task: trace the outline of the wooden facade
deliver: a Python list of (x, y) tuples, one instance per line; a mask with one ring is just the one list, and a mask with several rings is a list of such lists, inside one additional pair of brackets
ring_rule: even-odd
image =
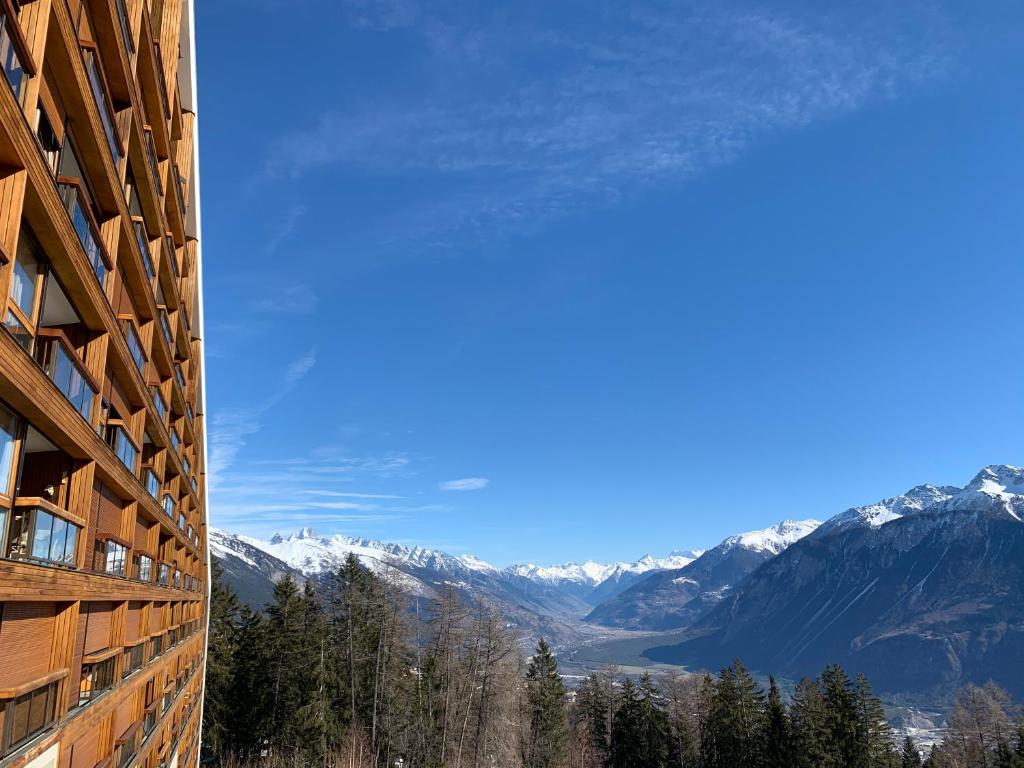
[(0, 366), (0, 768), (173, 768), (198, 765), (209, 578), (206, 506), (206, 473), (193, 18), (191, 0), (0, 0)]

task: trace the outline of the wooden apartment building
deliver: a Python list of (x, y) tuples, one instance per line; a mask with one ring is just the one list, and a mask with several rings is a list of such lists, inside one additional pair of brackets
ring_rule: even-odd
[(201, 293), (192, 0), (0, 0), (0, 381), (0, 768), (191, 767), (198, 763), (208, 585)]

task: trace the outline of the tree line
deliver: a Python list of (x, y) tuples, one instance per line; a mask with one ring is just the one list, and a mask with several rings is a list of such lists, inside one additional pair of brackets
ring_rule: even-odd
[(713, 676), (670, 674), (632, 679), (611, 666), (585, 679), (572, 691), (567, 690), (550, 647), (542, 640), (531, 658), (524, 659), (519, 638), (498, 613), (484, 603), (465, 604), (451, 587), (429, 603), (411, 602), (401, 587), (402, 574), (385, 566), (374, 574), (350, 555), (336, 575), (317, 586), (285, 578), (275, 586), (273, 601), (262, 614), (239, 602), (214, 567), (203, 725), (204, 762), (238, 768), (310, 767), (365, 768), (856, 768), (1024, 768), (1024, 746), (1019, 721), (1007, 695), (994, 686), (965, 688), (950, 719), (949, 736), (925, 758), (910, 738), (897, 748), (880, 703), (863, 675), (852, 680), (839, 666), (829, 666), (817, 679), (800, 681), (786, 703), (773, 678), (764, 691), (739, 661)]

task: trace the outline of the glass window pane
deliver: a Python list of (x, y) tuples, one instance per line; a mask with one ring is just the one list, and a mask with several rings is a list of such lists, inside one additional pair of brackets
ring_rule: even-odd
[(31, 705), (31, 696), (27, 695), (22, 697), (15, 701), (12, 722), (10, 743), (13, 744), (24, 740), (28, 733), (29, 716)]
[(26, 250), (20, 248), (11, 272), (10, 294), (11, 298), (27, 318), (33, 321), (33, 314), (37, 281), (39, 270), (39, 262)]
[(32, 694), (32, 700), (29, 724), (29, 733), (35, 733), (45, 727), (46, 722), (48, 691), (48, 686), (38, 690)]
[(37, 510), (34, 528), (32, 549), (31, 556), (37, 559), (48, 559), (49, 555), (51, 530), (53, 521), (53, 517), (48, 513), (41, 510)]
[(14, 460), (15, 440), (17, 435), (18, 421), (15, 415), (0, 405), (0, 493), (9, 496), (12, 479), (12, 472)]
[(68, 524), (68, 528), (66, 544), (64, 554), (64, 563), (68, 565), (74, 566), (76, 562), (76, 547), (79, 529), (78, 526)]
[(68, 522), (56, 516), (53, 520), (53, 525), (50, 544), (49, 557), (51, 561), (59, 563), (63, 561), (66, 542), (67, 530), (69, 526)]

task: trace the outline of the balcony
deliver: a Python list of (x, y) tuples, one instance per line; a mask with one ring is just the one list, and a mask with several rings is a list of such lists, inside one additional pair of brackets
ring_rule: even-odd
[(139, 450), (133, 443), (122, 425), (116, 422), (111, 422), (106, 425), (106, 441), (125, 467), (134, 475), (136, 471), (135, 467), (138, 457)]
[(74, 569), (76, 565), (76, 549), (83, 527), (65, 518), (68, 513), (44, 499), (19, 497), (15, 501), (11, 524), (7, 557), (39, 564)]
[(143, 221), (137, 219), (132, 222), (138, 244), (148, 279), (151, 281), (155, 278), (156, 274), (151, 255)]
[(98, 388), (92, 382), (85, 368), (60, 331), (50, 332), (50, 329), (41, 329), (36, 359), (47, 375), (86, 421), (90, 422)]
[(174, 369), (175, 377), (183, 392), (186, 388), (186, 380), (180, 363), (174, 362)]
[(176, 250), (174, 245), (172, 236), (168, 233), (165, 237), (165, 246), (172, 273), (175, 279), (180, 278), (179, 268), (177, 262)]
[(113, 114), (113, 108), (107, 93), (97, 52), (90, 48), (83, 48), (83, 58), (91, 89), (101, 120), (111, 154), (114, 166), (118, 166), (122, 156), (121, 149), (115, 126)]
[(26, 692), (21, 692), (0, 706), (6, 726), (0, 740), (0, 755), (5, 755), (56, 724), (58, 716), (58, 695), (62, 680), (67, 674), (66, 668), (58, 679), (52, 679), (40, 687)]
[(28, 78), (27, 72), (15, 41), (17, 33), (12, 33), (10, 24), (18, 23), (13, 20), (9, 23), (0, 10), (0, 64), (3, 68), (6, 79), (14, 94), (16, 100), (21, 104)]
[(126, 678), (143, 667), (145, 662), (144, 654), (145, 646), (145, 642), (140, 642), (135, 645), (125, 650), (123, 656), (123, 666), (122, 679)]
[(99, 696), (113, 687), (115, 680), (115, 667), (117, 648), (100, 652), (84, 659), (80, 681), (80, 687), (78, 705), (83, 706), (93, 701)]
[(77, 181), (71, 181), (64, 177), (59, 177), (58, 188), (79, 240), (101, 287), (105, 289), (105, 283), (110, 267), (99, 236), (99, 228), (87, 199)]
[(133, 321), (127, 318), (121, 318), (120, 322), (125, 336), (130, 353), (140, 374), (145, 375), (145, 367), (147, 360), (141, 341), (136, 330)]

